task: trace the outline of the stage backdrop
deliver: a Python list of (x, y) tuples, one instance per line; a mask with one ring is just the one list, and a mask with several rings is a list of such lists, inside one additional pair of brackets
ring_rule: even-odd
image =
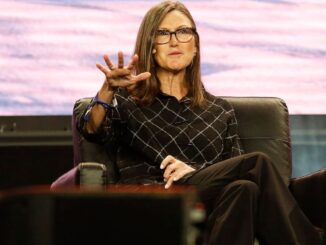
[[(116, 54), (120, 49), (129, 57), (132, 53), (138, 27), (145, 12), (158, 1), (138, 1), (38, 0), (0, 0), (0, 115), (34, 115), (45, 114), (49, 115), (70, 114), (75, 100), (81, 97), (94, 96), (104, 80), (102, 73), (95, 67), (95, 62), (103, 62), (102, 57), (106, 52), (116, 61)], [(198, 31), (201, 38), (202, 72), (206, 88), (213, 94), (227, 96), (275, 96), (283, 98), (287, 102), (291, 114), (326, 114), (326, 2), (322, 0), (255, 0), (220, 0), (218, 1), (182, 1), (189, 7), (198, 25)]]

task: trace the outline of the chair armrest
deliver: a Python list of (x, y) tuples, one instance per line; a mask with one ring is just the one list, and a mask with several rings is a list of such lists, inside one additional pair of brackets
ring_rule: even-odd
[(66, 187), (76, 186), (78, 181), (77, 180), (77, 176), (78, 176), (77, 172), (78, 170), (78, 166), (75, 167), (64, 174), (62, 175), (52, 183), (50, 188), (53, 189), (59, 188)]
[(51, 184), (51, 189), (55, 189), (59, 188), (68, 187), (78, 186), (83, 187), (101, 187), (107, 185), (107, 170), (105, 165), (98, 163), (88, 162), (86, 163), (81, 163), (66, 173), (61, 176), (55, 181)]
[(290, 189), (293, 195), (297, 201), (300, 207), (314, 225), (321, 228), (326, 231), (326, 177), (326, 169), (323, 169), (308, 175), (302, 177), (296, 178), (292, 178), (290, 182)]
[(77, 125), (91, 101), (91, 98), (83, 98), (76, 101), (73, 112), (72, 119), (73, 150), (74, 162), (75, 167), (82, 162), (90, 162), (101, 163), (105, 165), (107, 169), (107, 177), (110, 184), (116, 183), (119, 179), (119, 173), (118, 169), (116, 165), (116, 156), (118, 148), (115, 146), (107, 142), (104, 144), (100, 144), (89, 141), (83, 137), (77, 129)]
[(87, 163), (81, 163), (78, 165), (78, 169), (79, 177), (78, 175), (79, 185), (82, 187), (99, 187), (106, 186), (107, 182), (107, 169), (105, 165), (104, 164), (94, 163), (89, 162)]

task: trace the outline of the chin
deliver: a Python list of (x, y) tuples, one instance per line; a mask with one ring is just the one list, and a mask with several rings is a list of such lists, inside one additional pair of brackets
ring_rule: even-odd
[(178, 73), (186, 69), (184, 68), (174, 67), (170, 67), (166, 69), (168, 71), (174, 73)]
[(186, 69), (187, 65), (183, 64), (172, 64), (171, 66), (170, 64), (167, 68), (167, 70), (171, 71), (172, 72), (179, 72)]

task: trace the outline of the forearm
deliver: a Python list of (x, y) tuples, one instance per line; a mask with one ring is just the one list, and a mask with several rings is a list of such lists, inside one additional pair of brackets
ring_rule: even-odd
[(92, 134), (97, 133), (105, 117), (106, 111), (101, 105), (95, 105), (92, 109), (90, 113), (91, 113), (91, 116), (88, 122), (85, 123), (85, 126), (87, 133)]
[[(89, 120), (85, 123), (85, 128), (87, 132), (87, 133), (92, 134), (97, 133), (105, 119), (107, 109), (101, 104), (96, 104), (91, 108)], [(101, 90), (100, 90), (97, 96), (99, 100), (104, 102), (108, 104), (112, 104), (114, 96), (114, 92), (109, 91), (111, 92), (102, 93)]]

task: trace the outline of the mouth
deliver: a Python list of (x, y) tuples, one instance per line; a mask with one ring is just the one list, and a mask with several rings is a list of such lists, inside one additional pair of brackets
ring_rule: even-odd
[(183, 53), (178, 51), (174, 51), (167, 54), (171, 56), (181, 55)]

